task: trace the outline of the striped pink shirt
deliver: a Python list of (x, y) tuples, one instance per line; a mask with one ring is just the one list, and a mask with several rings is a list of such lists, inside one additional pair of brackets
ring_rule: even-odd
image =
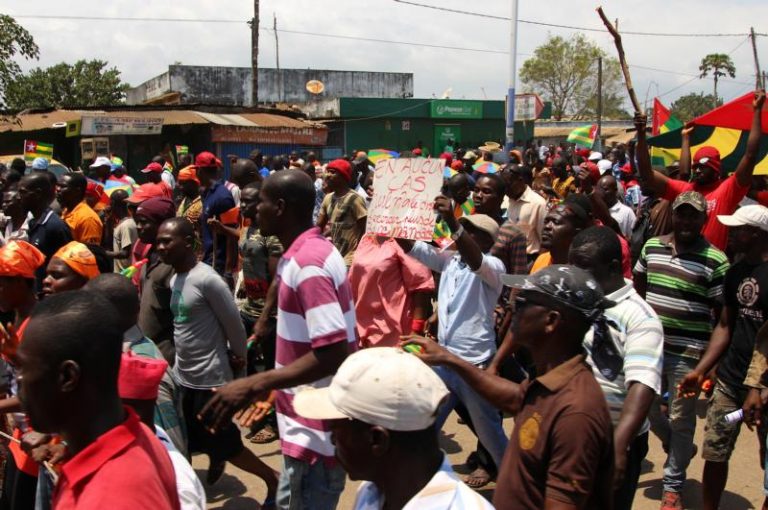
[[(317, 227), (304, 232), (295, 240), (284, 254), (279, 264), (277, 276), (279, 280), (277, 325), (276, 368), (289, 365), (313, 349), (340, 342), (347, 342), (350, 354), (356, 349), (355, 318), (351, 288), (347, 279), (346, 267), (343, 258), (331, 242), (322, 235)], [(319, 388), (328, 386), (331, 379), (331, 375), (309, 385), (277, 391), (276, 407), (283, 454), (310, 463), (321, 460), (331, 464), (336, 462), (328, 424), (324, 421), (305, 419), (295, 413), (292, 402), (295, 393), (308, 387)]]

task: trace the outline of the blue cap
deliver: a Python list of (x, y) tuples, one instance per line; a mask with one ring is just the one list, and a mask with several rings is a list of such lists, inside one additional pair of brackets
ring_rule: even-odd
[(34, 170), (38, 170), (42, 171), (47, 170), (49, 165), (49, 161), (45, 158), (43, 157), (39, 157), (35, 159), (34, 160), (32, 164), (32, 169)]

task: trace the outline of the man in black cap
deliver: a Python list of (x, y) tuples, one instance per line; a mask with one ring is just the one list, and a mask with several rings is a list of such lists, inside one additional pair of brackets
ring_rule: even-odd
[(568, 265), (551, 265), (532, 275), (504, 275), (502, 281), (518, 290), (515, 300), (516, 311), (512, 327), (516, 340), (530, 350), (538, 375), (533, 381), (517, 384), (476, 368), (429, 340), (418, 337), (406, 337), (405, 344), (417, 344), (421, 349), (420, 358), (429, 364), (449, 367), (460, 376), (480, 395), (504, 411), (515, 414), (515, 426), (499, 472), (493, 503), (496, 509), (532, 509), (562, 507), (585, 509), (610, 508), (612, 504), (612, 473), (613, 463), (612, 428), (604, 396), (585, 359), (582, 343), (585, 333), (612, 303), (605, 298), (597, 282), (585, 271)]

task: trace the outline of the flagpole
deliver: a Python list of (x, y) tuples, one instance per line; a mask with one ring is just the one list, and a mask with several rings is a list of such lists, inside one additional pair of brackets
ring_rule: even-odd
[(509, 73), (509, 79), (507, 101), (506, 130), (506, 142), (505, 147), (507, 154), (514, 148), (515, 144), (514, 124), (515, 104), (516, 70), (517, 23), (518, 11), (518, 0), (511, 0), (510, 50), (509, 59), (510, 64)]

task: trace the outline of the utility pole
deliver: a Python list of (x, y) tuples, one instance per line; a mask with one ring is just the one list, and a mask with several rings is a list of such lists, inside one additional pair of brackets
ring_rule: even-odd
[(278, 91), (278, 101), (282, 102), (283, 98), (283, 88), (282, 77), (280, 68), (279, 51), (279, 45), (276, 14), (273, 11), (273, 30), (275, 38), (276, 64), (277, 77)]
[(259, 21), (259, 0), (254, 0), (254, 16), (251, 21), (252, 57), (252, 61), (251, 65), (252, 71), (252, 85), (251, 106), (256, 107), (258, 103), (258, 55)]
[(602, 57), (598, 57), (598, 72), (597, 95), (597, 106), (596, 110), (597, 118), (597, 131), (595, 143), (596, 143), (596, 150), (601, 150), (602, 148), (601, 138), (602, 116)]
[(516, 57), (517, 35), (518, 0), (511, 0), (511, 25), (510, 30), (509, 79), (507, 101), (506, 130), (506, 141), (505, 148), (507, 153), (514, 148), (515, 140), (514, 128), (515, 100), (516, 74)]

